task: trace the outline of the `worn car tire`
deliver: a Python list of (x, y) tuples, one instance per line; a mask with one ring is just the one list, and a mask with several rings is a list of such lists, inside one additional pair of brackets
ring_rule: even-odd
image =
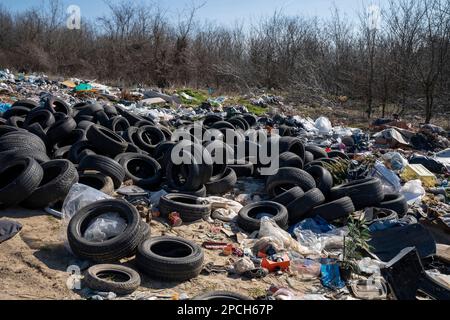
[(217, 180), (213, 181), (210, 182), (206, 184), (207, 193), (210, 194), (218, 195), (222, 195), (232, 190), (234, 190), (233, 189), (237, 182), (237, 176), (233, 169), (229, 168), (227, 168), (221, 178)]
[(314, 188), (305, 193), (304, 196), (297, 199), (290, 203), (287, 207), (289, 217), (289, 221), (290, 225), (296, 224), (298, 222), (304, 219), (311, 210), (316, 207), (321, 205), (326, 201), (325, 197), (322, 192), (318, 188)]
[(86, 135), (89, 142), (98, 150), (103, 154), (112, 156), (113, 157), (119, 154), (124, 152), (127, 148), (127, 142), (120, 136), (114, 132), (104, 127), (97, 125), (95, 125), (90, 127), (87, 131)]
[(285, 206), (287, 206), (294, 201), (304, 196), (304, 192), (301, 188), (297, 186), (287, 191), (272, 199), (273, 200), (270, 201), (279, 203)]
[(300, 157), (300, 158), (303, 162), (305, 159), (305, 147), (301, 140), (299, 138), (291, 137), (281, 137), (279, 140), (279, 146), (280, 154), (281, 154), (285, 152), (290, 152), (295, 154)]
[[(104, 264), (98, 264), (100, 265), (95, 265), (89, 268), (85, 274), (84, 281), (86, 286), (93, 290), (101, 292), (113, 292), (119, 295), (128, 295), (137, 290), (141, 283), (141, 279), (139, 273), (128, 267), (120, 265)], [(115, 282), (112, 275), (119, 278)], [(106, 277), (111, 274), (111, 277)]]
[(211, 205), (210, 203), (195, 196), (183, 194), (168, 194), (161, 197), (159, 204), (159, 209), (162, 216), (167, 217), (170, 213), (175, 212), (179, 213), (182, 220), (188, 222), (192, 222), (200, 220), (206, 217), (211, 214)]
[(0, 208), (3, 209), (18, 204), (27, 198), (36, 190), (43, 178), (43, 170), (36, 160), (29, 158), (24, 158), (0, 163)]
[(42, 166), (44, 173), (41, 183), (26, 200), (21, 203), (25, 208), (36, 209), (41, 209), (65, 198), (73, 184), (78, 183), (78, 174), (76, 169), (70, 161), (66, 160), (55, 160), (44, 163)]
[(212, 291), (210, 292), (204, 293), (196, 296), (191, 299), (192, 300), (196, 301), (207, 300), (230, 301), (239, 300), (254, 300), (250, 297), (249, 297), (242, 295), (238, 293), (226, 291)]
[(397, 212), (400, 217), (404, 216), (408, 211), (408, 205), (404, 195), (400, 194), (385, 194), (384, 198), (381, 203), (375, 207), (389, 209), (394, 211)]
[(108, 195), (114, 195), (114, 186), (113, 182), (111, 178), (99, 172), (95, 171), (87, 171), (79, 174), (79, 184), (83, 184), (98, 190)]
[(317, 188), (321, 190), (324, 195), (327, 196), (333, 186), (333, 178), (330, 172), (326, 169), (322, 167), (318, 166), (312, 166), (305, 170), (315, 179)]
[(200, 273), (202, 269), (204, 258), (204, 254), (202, 248), (193, 242), (182, 238), (162, 236), (149, 239), (145, 241), (139, 246), (136, 258), (136, 264), (139, 270), (151, 277), (160, 280), (172, 281), (176, 282), (185, 281), (197, 277)]
[(313, 145), (309, 145), (305, 147), (305, 150), (309, 152), (314, 156), (314, 160), (316, 160), (322, 158), (328, 158), (328, 155), (326, 151), (322, 148), (318, 146)]
[(135, 154), (127, 157), (123, 162), (123, 166), (127, 178), (133, 180), (134, 184), (143, 188), (148, 188), (152, 189), (159, 188), (162, 179), (161, 172), (161, 167), (159, 163), (154, 159), (145, 155)]
[(280, 168), (275, 175), (268, 177), (266, 184), (266, 190), (270, 195), (275, 197), (296, 186), (299, 186), (302, 190), (307, 191), (316, 187), (315, 179), (307, 172), (297, 168), (291, 168)]
[(319, 216), (329, 222), (332, 222), (338, 219), (346, 218), (355, 211), (355, 208), (352, 201), (349, 197), (343, 197), (343, 198), (333, 201), (314, 208), (308, 216), (308, 217), (312, 217)]
[(88, 155), (83, 158), (80, 163), (78, 167), (78, 171), (89, 170), (93, 170), (98, 171), (110, 177), (113, 181), (115, 189), (121, 188), (120, 187), (125, 178), (125, 172), (123, 168), (120, 164), (113, 160), (107, 157), (98, 155)]
[(303, 169), (304, 164), (302, 159), (297, 155), (293, 153), (289, 152), (285, 152), (279, 155), (279, 166), (280, 168), (287, 167), (291, 167), (296, 168)]
[[(70, 247), (73, 253), (80, 258), (100, 263), (107, 263), (119, 261), (120, 259), (129, 257), (134, 255), (142, 237), (142, 233), (139, 214), (135, 207), (123, 200), (117, 200), (101, 200), (84, 207), (73, 216), (70, 221), (67, 230), (67, 236)], [(84, 238), (84, 234), (90, 222), (100, 215), (112, 212), (117, 213), (128, 223), (122, 234), (102, 242), (97, 242), (89, 241)]]
[(249, 177), (253, 176), (254, 170), (254, 166), (251, 162), (244, 160), (236, 160), (233, 162), (228, 164), (227, 166), (233, 170), (238, 178), (241, 177)]
[(260, 227), (261, 219), (256, 217), (261, 213), (268, 214), (272, 215), (272, 219), (277, 223), (277, 225), (286, 230), (288, 226), (288, 212), (285, 206), (275, 202), (267, 201), (262, 201), (254, 203), (245, 206), (239, 211), (237, 219), (237, 223), (240, 228), (250, 233), (255, 231), (259, 231)]
[(342, 185), (332, 188), (330, 192), (330, 196), (332, 200), (340, 199), (341, 198), (347, 196), (351, 198), (356, 210), (360, 210), (369, 207), (375, 206), (379, 204), (384, 198), (384, 194), (380, 180), (376, 178), (365, 178), (367, 179), (358, 180)]

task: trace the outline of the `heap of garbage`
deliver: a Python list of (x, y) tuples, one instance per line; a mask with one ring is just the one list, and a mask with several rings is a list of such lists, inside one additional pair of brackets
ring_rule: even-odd
[[(397, 120), (379, 119), (367, 130), (333, 125), (325, 115), (316, 120), (299, 116), (255, 116), (243, 106), (225, 106), (226, 99), (211, 99), (194, 107), (184, 107), (180, 101), (190, 96), (170, 95), (140, 88), (128, 92), (99, 84), (75, 79), (56, 81), (43, 76), (12, 75), (9, 71), (2, 71), (0, 87), (0, 205), (3, 210), (16, 206), (44, 211), (61, 219), (67, 249), (79, 259), (89, 261), (84, 280), (93, 291), (129, 295), (140, 286), (142, 275), (164, 281), (181, 282), (197, 277), (201, 273), (213, 273), (216, 267), (212, 261), (205, 261), (204, 250), (216, 250), (217, 254), (233, 257), (234, 263), (224, 269), (229, 275), (258, 279), (289, 273), (295, 278), (319, 279), (326, 293), (304, 295), (288, 287), (270, 287), (260, 299), (347, 299), (416, 299), (419, 295), (434, 299), (450, 299), (449, 256), (440, 252), (440, 244), (448, 244), (450, 227), (450, 155), (448, 131), (432, 125), (414, 126)], [(174, 229), (186, 224), (207, 223), (225, 232), (224, 241), (211, 240), (200, 243), (178, 237), (153, 235), (149, 221), (157, 221)], [(230, 292), (210, 292), (191, 298), (203, 300), (215, 299), (246, 300), (251, 298)], [(256, 105), (282, 105), (280, 97), (262, 96), (252, 101)], [(109, 272), (123, 274), (127, 281), (115, 282), (99, 275)], [(0, 235), (1, 243), (21, 230), (16, 226), (9, 235)], [(120, 262), (132, 258), (133, 269)], [(264, 152), (267, 148), (272, 150), (268, 162)], [(438, 238), (437, 229), (444, 233), (444, 240)]]

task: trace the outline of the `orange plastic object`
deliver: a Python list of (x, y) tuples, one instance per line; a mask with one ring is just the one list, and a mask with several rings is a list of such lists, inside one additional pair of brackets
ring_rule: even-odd
[(261, 265), (264, 268), (268, 270), (270, 271), (268, 272), (274, 272), (278, 270), (284, 271), (288, 269), (290, 265), (290, 260), (287, 254), (282, 257), (283, 259), (283, 261), (281, 262), (277, 262), (268, 260), (267, 258), (263, 258)]

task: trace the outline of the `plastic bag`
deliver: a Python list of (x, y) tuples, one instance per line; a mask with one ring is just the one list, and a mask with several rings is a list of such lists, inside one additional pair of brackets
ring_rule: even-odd
[(72, 186), (67, 195), (62, 207), (62, 219), (61, 233), (60, 237), (64, 242), (67, 249), (71, 251), (67, 241), (67, 228), (71, 218), (80, 210), (86, 206), (92, 203), (102, 200), (108, 199), (112, 199), (112, 197), (97, 190), (88, 186), (81, 184), (77, 183)]
[(411, 180), (413, 181), (409, 181), (401, 188), (400, 193), (404, 195), (409, 205), (422, 203), (421, 202), (422, 198), (425, 196), (426, 192), (424, 188), (422, 186), (422, 181), (420, 180)]
[[(328, 250), (335, 249), (339, 250), (343, 248), (343, 237), (348, 233), (348, 229), (346, 227), (342, 228), (329, 228), (325, 225), (320, 225), (312, 219), (306, 219), (301, 223), (297, 225), (293, 231), (297, 239), (301, 246), (306, 247), (312, 253), (317, 254), (321, 254), (323, 250), (328, 249)], [(321, 232), (321, 230), (330, 230), (327, 232)]]
[(375, 164), (371, 175), (378, 178), (381, 181), (384, 193), (387, 194), (394, 193), (398, 193), (401, 188), (401, 181), (399, 177), (391, 170), (387, 168), (384, 164), (379, 161), (378, 160)]
[(329, 134), (332, 129), (332, 125), (330, 121), (327, 117), (321, 117), (317, 119), (315, 123), (315, 127), (318, 129), (320, 134)]
[(96, 242), (102, 242), (115, 237), (121, 234), (126, 229), (127, 225), (126, 221), (117, 213), (105, 213), (96, 218), (93, 222), (89, 225), (84, 234), (84, 238), (89, 241)]
[(309, 254), (310, 252), (308, 248), (304, 247), (299, 243), (294, 240), (290, 235), (290, 234), (285, 231), (278, 226), (274, 220), (268, 217), (264, 217), (261, 219), (261, 223), (258, 237), (261, 239), (275, 240), (274, 241), (282, 244), (284, 250), (288, 250), (288, 251), (292, 250), (297, 252), (301, 254)]
[(409, 164), (408, 162), (400, 153), (396, 152), (390, 152), (383, 155), (383, 158), (389, 168), (395, 171), (400, 171), (404, 168)]

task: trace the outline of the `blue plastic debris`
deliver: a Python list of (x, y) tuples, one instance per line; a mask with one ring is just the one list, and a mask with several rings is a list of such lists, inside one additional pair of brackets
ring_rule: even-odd
[(321, 259), (321, 280), (322, 284), (326, 287), (334, 290), (344, 288), (345, 284), (342, 280), (340, 274), (339, 266), (335, 259)]

